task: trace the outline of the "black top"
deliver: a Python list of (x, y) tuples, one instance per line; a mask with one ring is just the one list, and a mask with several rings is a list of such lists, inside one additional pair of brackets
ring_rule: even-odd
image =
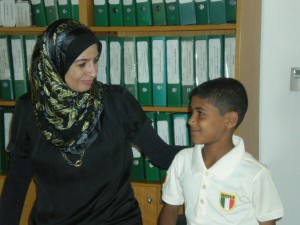
[[(62, 156), (61, 152), (48, 144), (40, 133), (34, 122), (32, 107), (29, 93), (24, 95), (17, 101), (13, 117), (11, 131), (11, 138), (7, 148), (10, 152), (10, 160), (8, 172), (2, 194), (0, 205), (0, 225), (10, 225), (19, 224), (20, 217), (27, 190), (32, 176), (35, 180), (37, 189), (37, 197), (31, 213), (30, 220), (30, 225), (138, 225), (142, 224), (140, 211), (130, 183), (130, 172), (133, 158), (131, 143), (137, 145), (144, 154), (150, 158), (153, 164), (165, 169), (169, 166), (174, 156), (183, 147), (166, 145), (159, 137), (137, 101), (127, 90), (119, 86), (104, 86), (105, 95), (104, 100), (104, 110), (99, 121), (101, 129), (98, 137), (94, 142), (85, 152), (82, 166), (77, 168), (70, 165)], [(80, 157), (68, 155), (69, 159), (75, 161)]]

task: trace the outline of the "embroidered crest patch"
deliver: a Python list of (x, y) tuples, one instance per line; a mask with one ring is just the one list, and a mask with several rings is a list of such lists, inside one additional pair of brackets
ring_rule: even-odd
[(231, 210), (235, 207), (236, 199), (236, 195), (223, 192), (221, 192), (220, 195), (220, 204), (222, 208), (222, 209), (227, 211)]

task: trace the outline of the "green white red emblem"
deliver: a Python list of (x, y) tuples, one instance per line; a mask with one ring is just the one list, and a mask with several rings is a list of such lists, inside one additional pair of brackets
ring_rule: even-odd
[(221, 192), (220, 195), (220, 204), (223, 210), (227, 211), (231, 210), (235, 207), (236, 201), (236, 195), (223, 192)]

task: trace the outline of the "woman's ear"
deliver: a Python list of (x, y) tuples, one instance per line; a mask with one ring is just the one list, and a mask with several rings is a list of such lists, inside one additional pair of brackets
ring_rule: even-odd
[(226, 127), (229, 129), (234, 128), (234, 130), (236, 126), (238, 121), (238, 113), (233, 111), (229, 111), (231, 112), (227, 112), (225, 116), (226, 122)]

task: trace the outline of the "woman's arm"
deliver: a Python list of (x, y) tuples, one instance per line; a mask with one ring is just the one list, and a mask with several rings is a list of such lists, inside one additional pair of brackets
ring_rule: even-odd
[(173, 159), (178, 152), (187, 146), (181, 146), (169, 145), (161, 139), (157, 133), (152, 126), (152, 121), (148, 118), (136, 99), (132, 96), (128, 90), (124, 90), (123, 94), (124, 110), (125, 115), (124, 120), (125, 126), (127, 129), (127, 140), (137, 146), (141, 152), (149, 158), (152, 164), (162, 169), (167, 169), (170, 165)]
[(150, 160), (152, 164), (159, 167), (163, 169), (168, 169), (168, 168), (172, 162), (172, 161), (177, 153), (184, 148), (186, 148), (186, 146), (181, 146), (169, 145), (163, 141), (157, 133), (153, 128), (151, 124), (151, 121), (149, 119), (139, 131), (138, 133), (138, 137), (135, 143), (138, 147)]
[(18, 157), (13, 155), (10, 158), (9, 167), (1, 195), (0, 202), (0, 225), (19, 225), (25, 199), (32, 175), (32, 170), (29, 158)]
[(9, 153), (9, 158), (8, 169), (0, 200), (0, 225), (18, 225), (21, 217), (24, 202), (33, 173), (29, 154), (30, 142), (27, 132), (28, 123), (33, 122), (28, 120), (30, 111), (30, 98), (28, 94), (19, 98), (16, 104), (13, 115), (10, 130), (11, 133), (9, 143), (6, 149)]

